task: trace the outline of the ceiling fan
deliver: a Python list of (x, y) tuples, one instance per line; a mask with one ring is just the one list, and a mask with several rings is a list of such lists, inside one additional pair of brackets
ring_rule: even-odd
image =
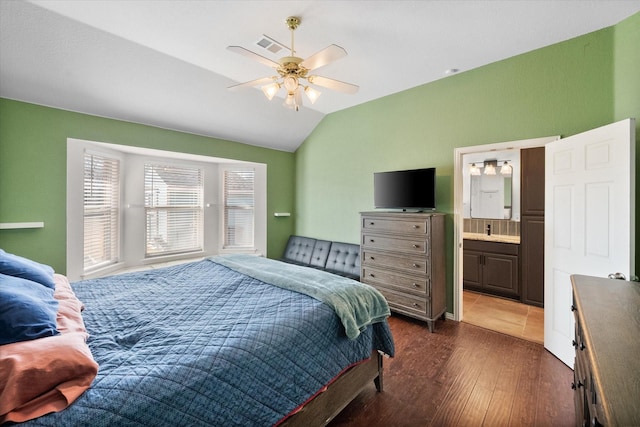
[(295, 56), (296, 52), (294, 48), (294, 33), (301, 21), (299, 17), (290, 16), (285, 21), (291, 32), (291, 55), (280, 58), (277, 62), (239, 46), (228, 46), (227, 49), (231, 51), (253, 59), (276, 70), (278, 75), (261, 78), (236, 85), (230, 86), (228, 90), (235, 90), (243, 88), (262, 85), (262, 89), (266, 97), (271, 100), (283, 86), (287, 93), (283, 106), (296, 110), (297, 112), (302, 105), (302, 97), (301, 92), (305, 93), (313, 105), (321, 93), (309, 85), (303, 84), (303, 80), (311, 84), (350, 94), (357, 93), (359, 86), (326, 77), (308, 74), (311, 72), (334, 61), (346, 56), (347, 52), (341, 47), (333, 44), (305, 59)]

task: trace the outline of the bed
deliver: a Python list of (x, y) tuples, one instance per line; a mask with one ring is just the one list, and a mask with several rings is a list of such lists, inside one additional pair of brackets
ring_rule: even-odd
[[(81, 378), (77, 384), (65, 377), (55, 396), (66, 402), (46, 406), (48, 413), (23, 423), (30, 426), (117, 425), (228, 426), (325, 425), (365, 387), (373, 382), (382, 389), (382, 355), (394, 356), (393, 340), (386, 319), (390, 312), (383, 297), (367, 285), (322, 271), (253, 256), (233, 255), (212, 258), (175, 266), (78, 282), (70, 288), (64, 276), (55, 275), (57, 299), (85, 307), (79, 323), (57, 319), (63, 333), (25, 342), (33, 347), (39, 341), (61, 339), (75, 334), (79, 342), (88, 335), (89, 356), (80, 349), (78, 353), (87, 359), (84, 367), (74, 361)], [(12, 346), (23, 343), (0, 345), (0, 359), (5, 359)], [(0, 421), (23, 421), (8, 415), (0, 406)]]

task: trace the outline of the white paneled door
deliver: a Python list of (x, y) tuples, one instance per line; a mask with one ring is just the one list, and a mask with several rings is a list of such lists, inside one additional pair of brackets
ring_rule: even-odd
[(634, 230), (635, 124), (633, 119), (628, 119), (550, 143), (546, 145), (545, 200), (545, 290), (544, 346), (568, 366), (573, 367), (575, 353), (571, 343), (574, 337), (574, 322), (571, 310), (572, 298), (570, 275), (579, 274), (606, 277), (612, 273), (622, 273), (629, 279), (633, 272), (635, 235)]

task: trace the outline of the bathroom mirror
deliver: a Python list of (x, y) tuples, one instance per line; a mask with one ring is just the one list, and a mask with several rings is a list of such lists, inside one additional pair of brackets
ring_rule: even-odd
[(470, 214), (471, 218), (493, 219), (511, 219), (512, 215), (512, 174), (507, 175), (501, 174), (498, 167), (497, 173), (490, 175), (484, 173), (470, 176)]

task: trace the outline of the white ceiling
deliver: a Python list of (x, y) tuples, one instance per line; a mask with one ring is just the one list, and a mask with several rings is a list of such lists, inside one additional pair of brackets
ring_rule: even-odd
[[(277, 1), (67, 0), (0, 0), (0, 96), (7, 98), (288, 151), (295, 151), (327, 114), (446, 77), (445, 71), (454, 68), (464, 71), (616, 24), (640, 9), (640, 0), (554, 0), (450, 1)], [(295, 35), (296, 55), (305, 58), (335, 42), (347, 50), (348, 56), (318, 70), (317, 74), (359, 85), (361, 90), (353, 96), (320, 88), (323, 94), (312, 107), (308, 101), (298, 113), (282, 107), (282, 98), (269, 102), (257, 87), (234, 93), (225, 89), (231, 85), (275, 74), (268, 67), (225, 49), (230, 45), (239, 45), (277, 61), (277, 57), (255, 45), (264, 33), (288, 45), (291, 36), (283, 20), (293, 14), (303, 20)]]

